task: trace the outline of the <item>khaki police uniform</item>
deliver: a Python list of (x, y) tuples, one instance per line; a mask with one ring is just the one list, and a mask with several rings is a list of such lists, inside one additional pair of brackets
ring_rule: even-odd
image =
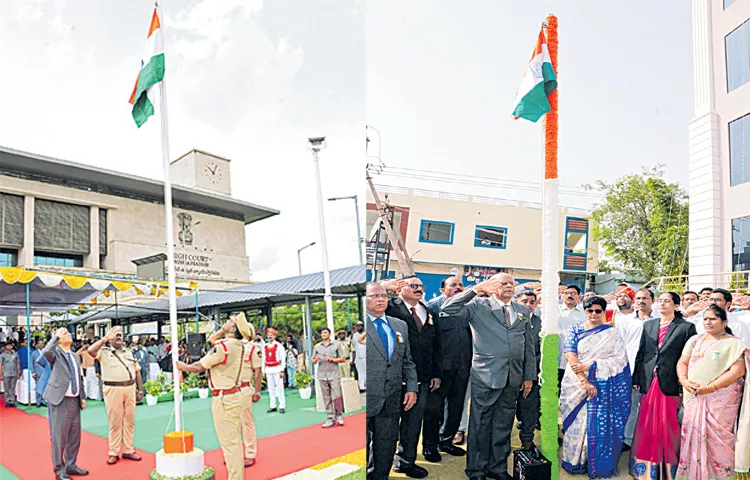
[(340, 373), (342, 378), (351, 378), (351, 354), (353, 347), (352, 342), (350, 338), (345, 338), (343, 341), (339, 340), (338, 341), (341, 347), (342, 356), (346, 357), (347, 361), (343, 363), (339, 364)]
[(256, 458), (257, 452), (257, 438), (255, 425), (252, 410), (254, 390), (253, 383), (255, 369), (262, 369), (263, 363), (263, 357), (262, 348), (248, 340), (244, 340), (245, 352), (242, 365), (241, 384), (243, 397), (244, 397), (241, 417), (242, 421), (242, 432), (245, 445), (245, 456), (248, 460)]
[(215, 430), (224, 456), (228, 471), (228, 480), (244, 480), (244, 463), (241, 439), (242, 432), (241, 415), (245, 397), (241, 393), (240, 383), (243, 354), (243, 343), (234, 337), (217, 342), (215, 347), (200, 360), (201, 365), (209, 372), (209, 385), (212, 396), (212, 411)]
[(337, 364), (326, 360), (326, 356), (335, 359), (343, 357), (340, 343), (336, 341), (329, 341), (328, 345), (322, 342), (315, 345), (312, 353), (313, 358), (318, 357), (318, 364), (317, 376), (320, 384), (324, 402), (327, 412), (328, 420), (334, 421), (342, 415), (343, 408), (340, 381), (340, 372)]
[(108, 416), (109, 431), (108, 435), (110, 456), (119, 456), (121, 447), (123, 454), (131, 454), (135, 452), (133, 440), (134, 436), (136, 392), (136, 376), (140, 368), (130, 349), (123, 348), (119, 350), (104, 345), (99, 351), (96, 358), (101, 363), (101, 374), (103, 385), (103, 394)]

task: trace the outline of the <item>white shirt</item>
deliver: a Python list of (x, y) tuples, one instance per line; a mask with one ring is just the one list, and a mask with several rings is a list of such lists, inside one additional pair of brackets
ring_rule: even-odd
[(496, 307), (507, 307), (510, 313), (510, 325), (513, 326), (517, 318), (517, 315), (514, 309), (511, 301), (507, 303), (500, 300), (494, 296), (490, 296), (490, 302)]
[(11, 335), (12, 339), (12, 340), (17, 342), (19, 339), (19, 333), (17, 331), (13, 331)]
[[(727, 314), (728, 318), (728, 325), (731, 330), (733, 335), (741, 340), (746, 345), (750, 345), (750, 327), (744, 322), (744, 317), (748, 312), (733, 312)], [(705, 328), (703, 322), (703, 311), (687, 319), (694, 324), (699, 335), (705, 333)]]
[(6, 340), (6, 335), (4, 331), (2, 330), (0, 330), (0, 343), (4, 343)]
[(413, 308), (417, 308), (416, 309), (417, 314), (421, 321), (423, 326), (426, 324), (428, 316), (427, 315), (427, 311), (425, 307), (419, 302), (415, 305), (410, 305), (407, 301), (402, 299), (407, 307), (411, 313)]
[[(648, 318), (644, 320), (637, 316), (637, 310), (630, 314), (623, 314), (618, 311), (615, 315), (615, 320), (614, 325), (623, 340), (625, 344), (630, 368), (632, 374), (635, 364), (635, 360), (639, 349), (642, 332), (645, 321), (650, 319), (659, 318), (657, 314), (652, 310)], [(619, 317), (617, 313), (620, 313)]]
[(388, 321), (385, 314), (381, 317), (376, 317), (368, 313), (367, 312), (368, 317), (373, 323), (377, 319), (381, 319), (384, 323), (386, 327), (384, 329), (387, 335), (388, 339), (388, 345), (385, 346), (389, 354), (389, 357), (392, 356), (395, 349), (396, 342), (395, 337), (395, 331)]
[(558, 369), (565, 369), (567, 364), (567, 360), (564, 355), (564, 346), (566, 343), (570, 328), (575, 325), (584, 323), (586, 319), (581, 304), (577, 304), (573, 309), (568, 308), (564, 303), (558, 306), (560, 314), (558, 319), (559, 339), (559, 348)]
[(355, 353), (356, 351), (356, 359), (363, 360), (366, 358), (366, 351), (367, 345), (359, 343), (359, 339), (365, 332), (363, 331), (362, 333), (355, 331), (352, 335), (352, 341), (354, 348)]

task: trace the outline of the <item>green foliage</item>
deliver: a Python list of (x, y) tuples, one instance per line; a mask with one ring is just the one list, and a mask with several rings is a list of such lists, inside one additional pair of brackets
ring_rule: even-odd
[(609, 270), (618, 269), (625, 273), (641, 275), (648, 279), (659, 276), (687, 275), (686, 257), (688, 238), (688, 195), (678, 184), (665, 183), (663, 164), (652, 168), (644, 167), (639, 175), (627, 175), (611, 183), (597, 181), (594, 186), (605, 194), (604, 202), (597, 205), (592, 213), (593, 238), (601, 243), (605, 254), (612, 262), (603, 266)]
[(155, 468), (150, 474), (150, 479), (153, 480), (210, 480), (214, 478), (215, 474), (214, 470), (211, 467), (205, 466), (204, 471), (197, 475), (184, 476), (180, 477), (172, 477), (159, 474)]
[(190, 373), (185, 377), (184, 384), (185, 388), (199, 388), (201, 381), (200, 375), (197, 373)]
[[(295, 331), (295, 336), (299, 336), (303, 331), (302, 321), (304, 317), (303, 312), (304, 304), (278, 307), (274, 308), (273, 315), (273, 322), (278, 331), (279, 335), (285, 336), (288, 331)], [(334, 325), (336, 330), (343, 329), (347, 329), (350, 318), (352, 329), (358, 320), (358, 303), (356, 298), (349, 298), (340, 303), (334, 299), (333, 306)], [(315, 339), (315, 342), (319, 341), (319, 330), (327, 325), (325, 301), (311, 303), (312, 311), (312, 327)], [(257, 328), (259, 324), (259, 318), (255, 317), (251, 321)], [(267, 326), (267, 320), (264, 319), (264, 326)], [(349, 311), (347, 311), (347, 301), (349, 304)]]
[(306, 372), (296, 371), (294, 377), (295, 382), (299, 388), (305, 388), (309, 386), (312, 381), (312, 377)]
[(741, 272), (732, 273), (728, 288), (729, 291), (743, 294), (747, 294), (750, 281), (748, 278), (748, 274)]
[(173, 391), (173, 384), (165, 373), (161, 373), (157, 375), (156, 383), (159, 384), (163, 393), (168, 393)]

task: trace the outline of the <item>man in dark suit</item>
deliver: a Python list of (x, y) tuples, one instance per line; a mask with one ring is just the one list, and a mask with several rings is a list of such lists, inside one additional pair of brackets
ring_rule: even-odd
[[(465, 310), (469, 312), (473, 341), (473, 359), (471, 375), (471, 401), (466, 474), (471, 480), (510, 479), (507, 470), (507, 459), (510, 452), (510, 436), (516, 411), (518, 393), (521, 389), (524, 397), (528, 396), (532, 389), (536, 371), (536, 362), (530, 310), (521, 304), (512, 301), (515, 288), (514, 278), (506, 273), (501, 273), (449, 299), (443, 306), (443, 312), (449, 315), (459, 315)], [(476, 296), (482, 292), (492, 296), (484, 298)]]
[(441, 360), (438, 319), (432, 315), (422, 299), (424, 295), (424, 286), (417, 276), (381, 282), (388, 292), (398, 291), (400, 296), (389, 301), (386, 315), (405, 321), (409, 330), (410, 351), (416, 367), (419, 386), (417, 396), (417, 403), (413, 409), (403, 412), (401, 417), (399, 445), (394, 464), (396, 473), (402, 473), (412, 478), (425, 478), (428, 474), (427, 470), (415, 464), (420, 434), (429, 391), (436, 391), (441, 386)]
[[(533, 382), (532, 389), (528, 396), (524, 396), (523, 392), (519, 392), (517, 404), (516, 416), (519, 421), (519, 435), (522, 445), (525, 450), (534, 450), (533, 440), (535, 428), (538, 428), (540, 416), (540, 394), (538, 378), (540, 371), (541, 353), (540, 334), (542, 325), (542, 321), (540, 317), (534, 313), (532, 313), (531, 320), (532, 337), (534, 342), (536, 362), (536, 376)], [(537, 295), (531, 290), (527, 290), (519, 293), (517, 301), (528, 308), (531, 312), (535, 312), (537, 301)]]
[(385, 289), (378, 283), (369, 283), (366, 289), (366, 317), (367, 359), (366, 363), (368, 383), (366, 394), (367, 440), (368, 457), (367, 480), (387, 480), (393, 463), (399, 432), (398, 426), (402, 403), (405, 411), (411, 410), (417, 402), (417, 376), (415, 366), (411, 358), (408, 328), (404, 322), (385, 314), (388, 303), (388, 296)]
[(81, 440), (81, 424), (80, 413), (86, 406), (86, 395), (84, 387), (83, 372), (80, 362), (80, 357), (71, 351), (72, 339), (69, 332), (64, 328), (59, 328), (41, 352), (51, 366), (51, 373), (43, 395), (49, 406), (49, 417), (52, 433), (52, 455), (56, 480), (70, 480), (69, 475), (88, 476), (88, 471), (79, 468), (76, 463)]
[(429, 302), (428, 307), (434, 317), (439, 317), (441, 362), (442, 374), (440, 388), (428, 393), (427, 405), (424, 418), (422, 443), (424, 458), (431, 462), (438, 462), (442, 459), (439, 451), (455, 456), (465, 456), (465, 450), (453, 444), (453, 439), (460, 425), (471, 366), (472, 354), (472, 341), (469, 323), (468, 312), (457, 316), (448, 316), (441, 311), (441, 307), (446, 300), (464, 291), (461, 277), (451, 276), (442, 280), (440, 290), (442, 295)]

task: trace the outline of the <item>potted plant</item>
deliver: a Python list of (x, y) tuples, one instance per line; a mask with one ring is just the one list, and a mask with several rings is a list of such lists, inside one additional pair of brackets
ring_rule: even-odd
[(306, 372), (299, 371), (295, 373), (295, 381), (299, 389), (301, 399), (310, 399), (312, 394), (312, 388), (309, 386), (312, 382), (312, 377)]
[(158, 398), (162, 392), (162, 386), (158, 382), (154, 381), (148, 381), (144, 384), (144, 388), (146, 391), (146, 402), (148, 406), (153, 406), (157, 404)]
[(203, 376), (201, 376), (200, 378), (199, 376), (199, 381), (198, 388), (199, 398), (203, 399), (208, 398), (209, 394), (208, 381), (207, 377)]
[(198, 391), (200, 383), (200, 377), (198, 373), (189, 373), (185, 379), (184, 385), (188, 392)]

